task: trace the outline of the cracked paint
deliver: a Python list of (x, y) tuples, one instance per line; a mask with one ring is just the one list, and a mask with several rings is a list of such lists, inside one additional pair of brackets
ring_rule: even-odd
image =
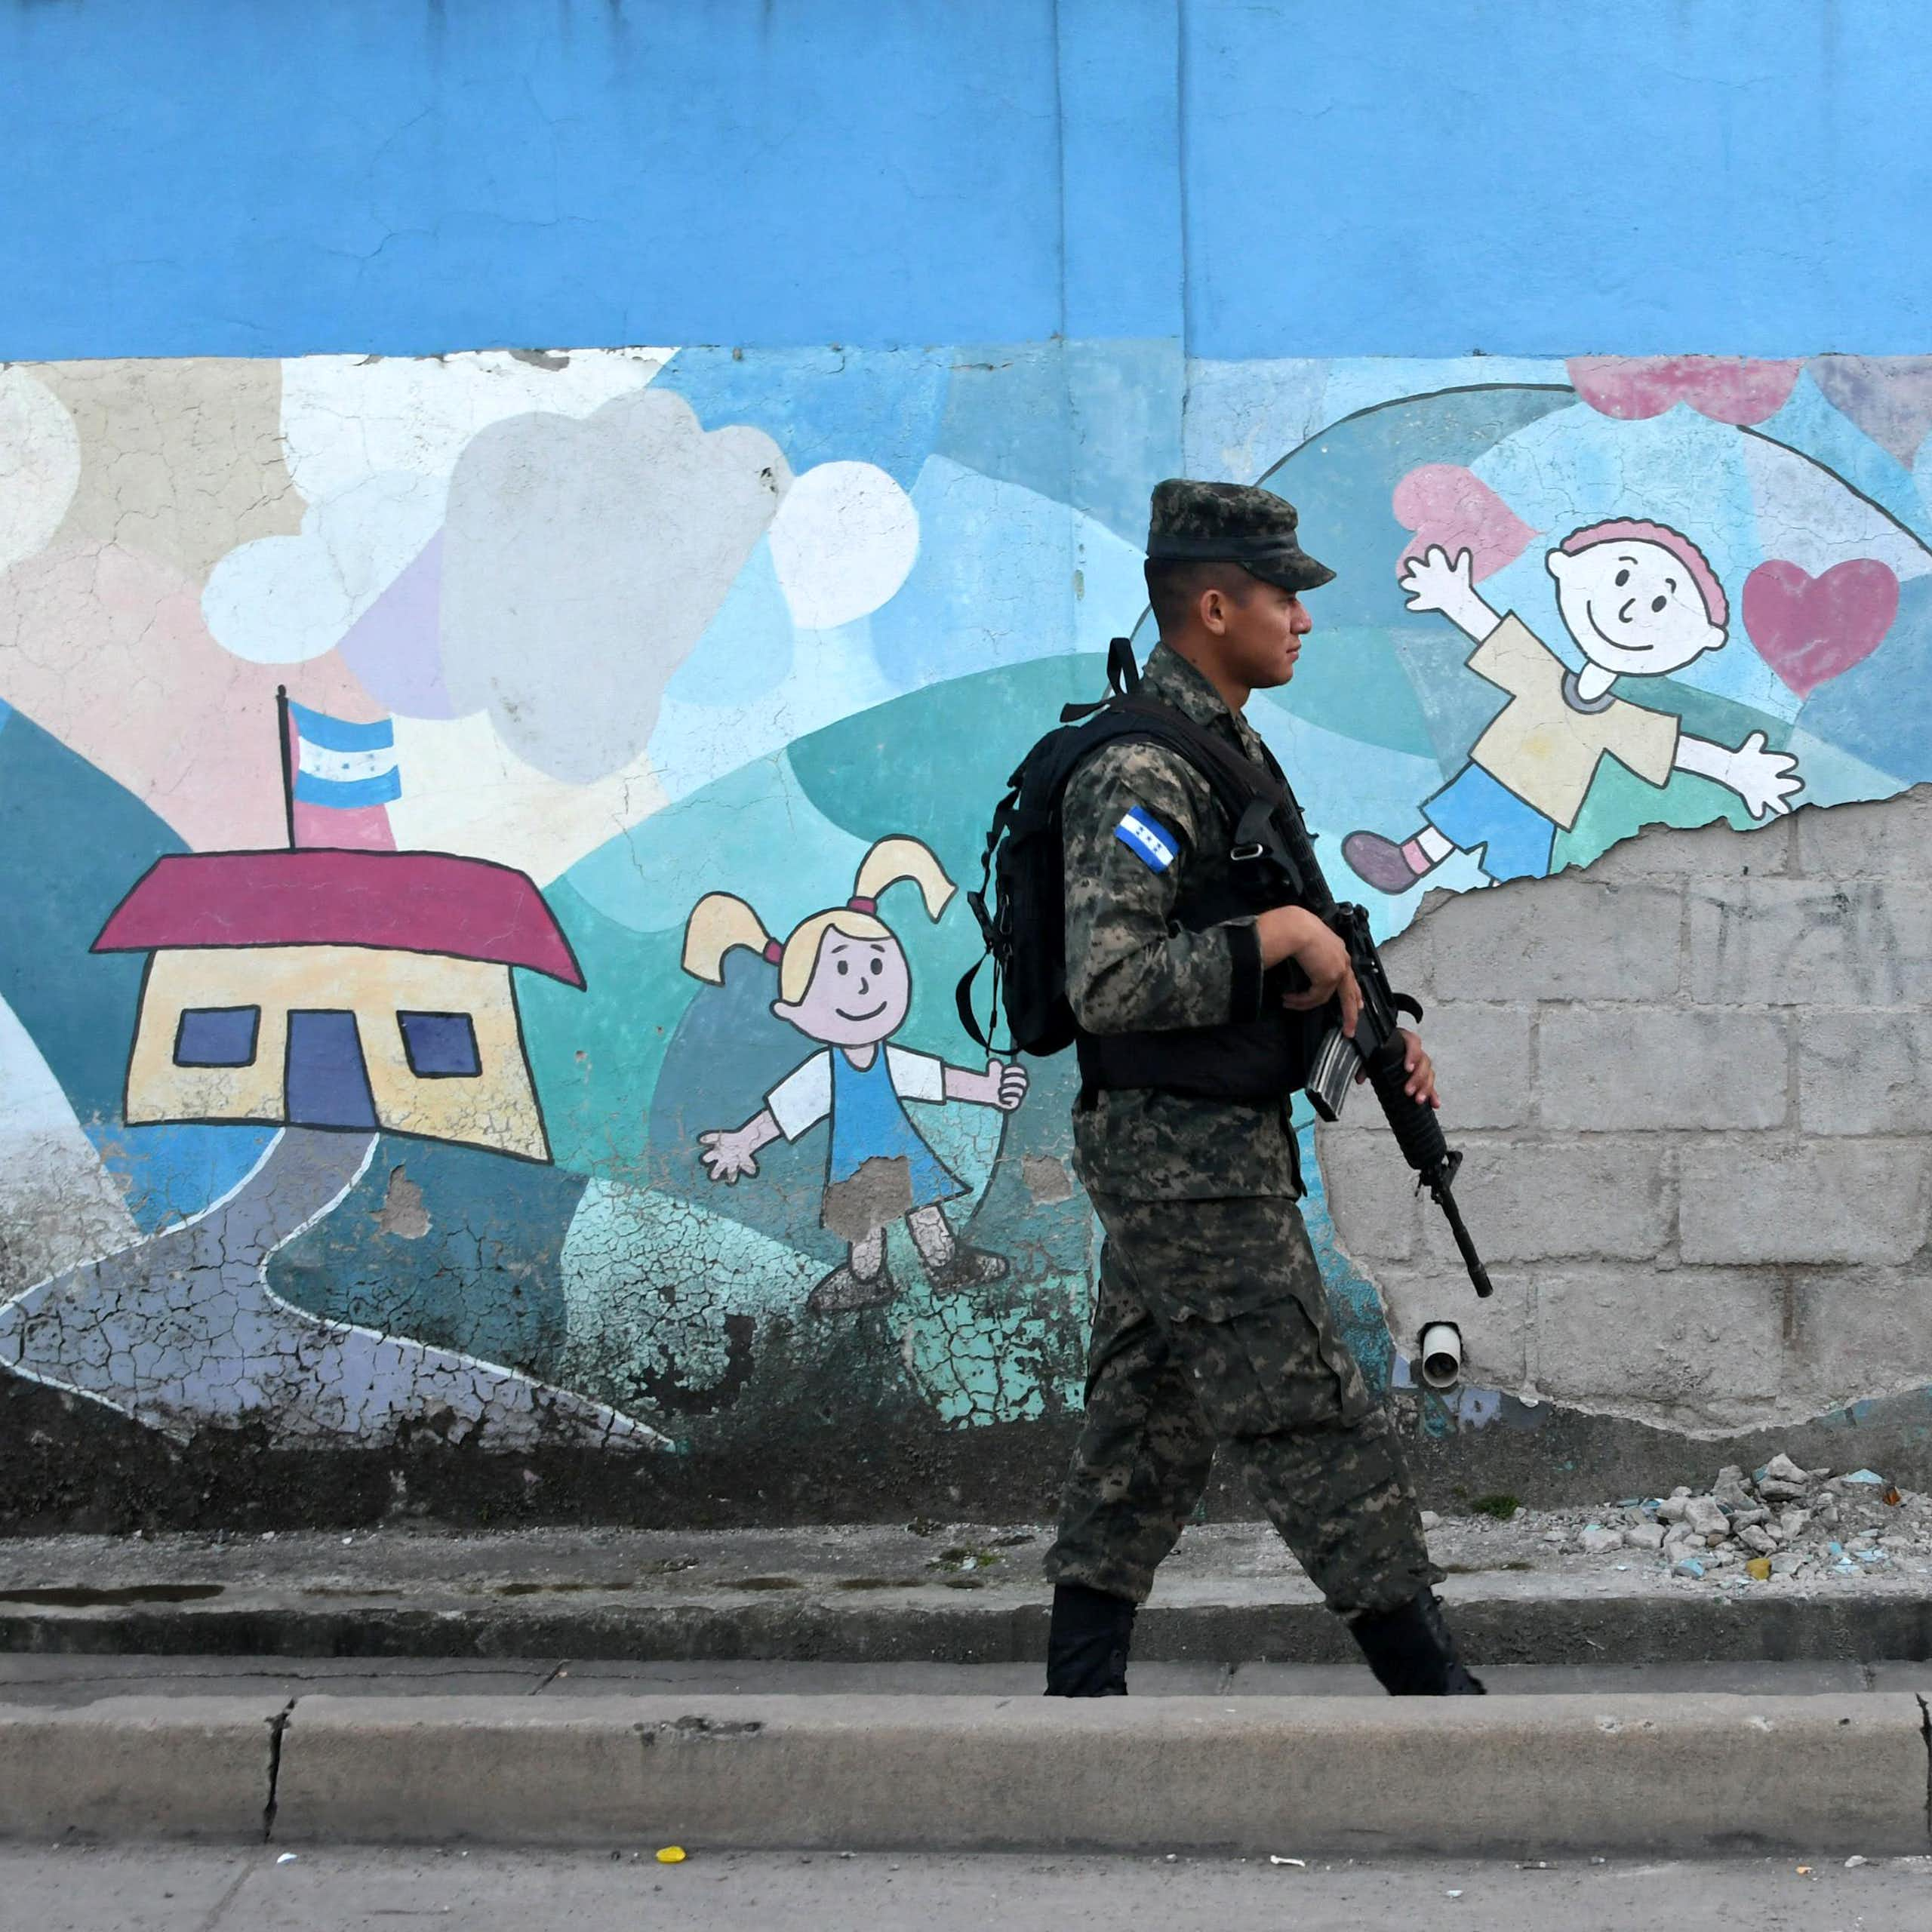
[[(0, 886), (19, 915), (0, 947), (0, 1367), (177, 1442), (289, 1448), (657, 1449), (685, 1440), (700, 1460), (917, 1427), (941, 1437), (1061, 1420), (1078, 1406), (1097, 1233), (1071, 1167), (1072, 1068), (968, 1051), (949, 995), (979, 950), (964, 898), (1007, 775), (1066, 703), (1094, 697), (1106, 638), (1146, 623), (1133, 519), (1147, 478), (1180, 466), (1267, 481), (1300, 503), (1310, 548), (1337, 568), (1292, 688), (1257, 696), (1251, 714), (1291, 772), (1333, 875), (1393, 937), (1429, 888), (1571, 872), (1666, 828), (1770, 826), (1790, 806), (1886, 800), (1932, 777), (1932, 525), (1915, 436), (1927, 414), (1925, 359), (1217, 363), (1171, 386), (1172, 423), (1100, 422), (1080, 395), (1154, 389), (1149, 346), (1077, 343), (900, 352), (531, 349), (440, 356), (14, 365), (0, 383)], [(1332, 1184), (1309, 1208), (1346, 1331), (1373, 1382), (1403, 1380), (1380, 1291), (1410, 1307), (1423, 1261), (1373, 1253), (1355, 1172), (1338, 1160)], [(1855, 928), (1844, 982), (1866, 1007), (1910, 1005), (1914, 905), (1863, 891), (1813, 934)], [(196, 901), (194, 924), (91, 952), (139, 880), (187, 861), (242, 882)], [(1760, 971), (1763, 909), (1727, 900), (1709, 915), (1717, 986)], [(346, 927), (287, 923), (294, 872), (328, 851)], [(1425, 1428), (1522, 1419), (1490, 1390), (1421, 1409)], [(513, 886), (452, 927), (436, 895), (480, 869)], [(1567, 1346), (1554, 1294), (1542, 1318), (1546, 1367)], [(1852, 1351), (1847, 1390), (1899, 1386)]]

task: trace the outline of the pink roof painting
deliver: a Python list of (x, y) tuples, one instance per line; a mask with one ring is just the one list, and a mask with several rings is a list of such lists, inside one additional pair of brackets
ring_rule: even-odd
[(581, 989), (585, 980), (569, 943), (537, 888), (525, 874), (484, 860), (442, 854), (312, 848), (164, 856), (130, 891), (93, 943), (92, 952), (322, 945), (358, 946), (458, 958), (528, 968)]

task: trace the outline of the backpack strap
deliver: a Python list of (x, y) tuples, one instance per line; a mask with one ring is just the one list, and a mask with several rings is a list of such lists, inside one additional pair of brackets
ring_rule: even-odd
[(1000, 931), (987, 903), (992, 871), (998, 846), (1012, 829), (1017, 811), (1024, 773), (1024, 765), (1009, 778), (1008, 791), (995, 808), (983, 856), (982, 876), (978, 888), (969, 890), (965, 897), (980, 930), (986, 949), (980, 960), (961, 978), (955, 988), (955, 1001), (962, 1027), (979, 1046), (989, 1051), (994, 1051), (986, 1032), (982, 1032), (972, 1008), (972, 987), (981, 968), (989, 958), (994, 962), (990, 1016), (998, 1012), (1000, 974), (996, 943)]
[[(1063, 724), (1088, 723), (1074, 746), (1043, 774), (1047, 784), (1028, 786), (1029, 771), (1051, 739), (1042, 741), (1008, 779), (1008, 790), (995, 809), (984, 848), (980, 885), (964, 895), (981, 931), (986, 952), (956, 984), (955, 1004), (962, 1029), (980, 1048), (997, 1052), (989, 1036), (1001, 1009), (1002, 931), (988, 902), (993, 868), (1001, 844), (1012, 834), (1037, 828), (1042, 817), (1057, 814), (1066, 784), (1079, 764), (1107, 744), (1137, 741), (1155, 743), (1175, 752), (1205, 779), (1234, 829), (1229, 856), (1238, 863), (1272, 860), (1297, 897), (1320, 909), (1333, 903), (1296, 799), (1280, 767), (1263, 745), (1260, 764), (1174, 706), (1140, 694), (1140, 676), (1128, 638), (1117, 636), (1110, 643), (1108, 662), (1109, 696), (1096, 703), (1063, 707)], [(983, 1030), (974, 1010), (973, 992), (980, 970), (989, 959), (993, 962), (989, 1023)]]
[(1281, 822), (1292, 866), (1312, 886), (1312, 908), (1324, 914), (1337, 903), (1314, 848), (1314, 835), (1309, 832), (1303, 811), (1283, 770), (1265, 743), (1257, 737), (1266, 767), (1281, 787), (1284, 802)]
[[(962, 1028), (980, 1048), (989, 1053), (1016, 1051), (1011, 1044), (1004, 1050), (995, 1048), (989, 1035), (999, 1008), (1001, 991), (1001, 972), (998, 957), (989, 947), (958, 981), (955, 988), (955, 1006)], [(992, 964), (988, 1028), (983, 1032), (973, 1008), (973, 989), (979, 973), (990, 959)]]
[(978, 888), (969, 890), (965, 897), (986, 943), (990, 946), (997, 929), (986, 903), (986, 892), (991, 881), (992, 867), (998, 846), (1011, 828), (1019, 798), (1020, 774), (1016, 774), (1009, 782), (1009, 789), (995, 807), (983, 854), (982, 878)]
[(1144, 721), (1148, 734), (1183, 755), (1208, 781), (1235, 829), (1230, 856), (1238, 863), (1271, 860), (1286, 877), (1297, 897), (1320, 911), (1334, 903), (1297, 801), (1279, 765), (1263, 743), (1260, 764), (1173, 706), (1136, 693), (1113, 701), (1116, 711)]
[(1281, 802), (1286, 791), (1274, 774), (1173, 706), (1136, 693), (1112, 701), (1115, 709), (1152, 727), (1152, 734), (1183, 755), (1213, 785), (1232, 819), (1238, 822), (1249, 800), (1262, 800), (1272, 805)]
[(1086, 704), (1069, 704), (1062, 707), (1060, 715), (1063, 724), (1075, 723), (1089, 717), (1117, 699), (1131, 699), (1137, 694), (1141, 676), (1132, 651), (1130, 638), (1118, 635), (1110, 640), (1108, 654), (1107, 675), (1112, 697)]

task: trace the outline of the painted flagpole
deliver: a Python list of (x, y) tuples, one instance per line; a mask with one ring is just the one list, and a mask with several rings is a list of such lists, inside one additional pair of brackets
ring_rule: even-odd
[(294, 760), (288, 697), (286, 685), (278, 685), (276, 694), (282, 783), (288, 848), (295, 850), (297, 843), (295, 820)]

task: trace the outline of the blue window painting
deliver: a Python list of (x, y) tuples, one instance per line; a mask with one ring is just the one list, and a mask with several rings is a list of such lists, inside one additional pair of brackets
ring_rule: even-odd
[(469, 1014), (443, 1012), (398, 1011), (398, 1017), (411, 1069), (418, 1078), (477, 1077), (480, 1073), (480, 1060), (474, 1029)]
[(255, 1057), (259, 1022), (259, 1008), (250, 1006), (183, 1010), (180, 1016), (174, 1051), (174, 1064), (185, 1067), (240, 1067), (251, 1064)]

